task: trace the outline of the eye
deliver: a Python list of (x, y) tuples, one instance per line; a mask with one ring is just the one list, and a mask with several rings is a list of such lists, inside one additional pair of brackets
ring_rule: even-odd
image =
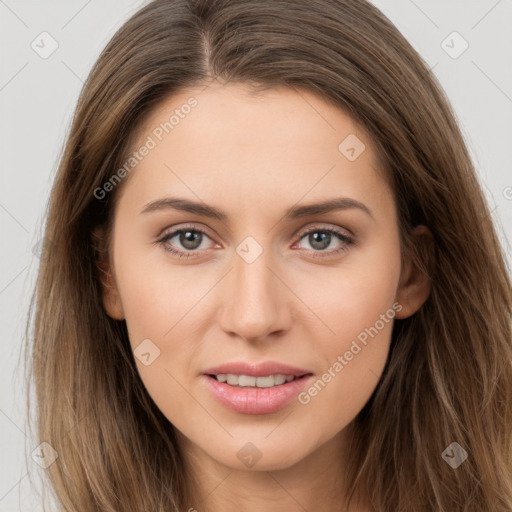
[[(197, 256), (204, 248), (200, 248), (205, 238), (209, 238), (204, 231), (198, 229), (194, 226), (180, 228), (169, 233), (160, 238), (157, 242), (163, 246), (165, 250), (182, 258), (188, 258)], [(176, 249), (176, 245), (180, 246), (184, 249)], [(175, 241), (171, 243), (172, 239), (176, 239)]]
[[(348, 251), (350, 246), (356, 242), (353, 239), (341, 231), (331, 227), (316, 227), (300, 233), (299, 244), (305, 238), (312, 248), (307, 252), (312, 252), (312, 257), (331, 257)], [(194, 226), (185, 226), (165, 234), (155, 242), (162, 245), (165, 250), (181, 258), (199, 257), (199, 253), (207, 249), (207, 247), (201, 247), (206, 238), (211, 240), (209, 236), (202, 230)], [(330, 245), (338, 243), (337, 247), (329, 249)]]
[[(305, 239), (308, 244), (312, 247), (313, 257), (328, 257), (337, 255), (348, 251), (350, 246), (354, 244), (353, 238), (334, 228), (328, 227), (316, 227), (300, 234), (300, 242)], [(328, 249), (333, 243), (338, 245), (334, 248)]]

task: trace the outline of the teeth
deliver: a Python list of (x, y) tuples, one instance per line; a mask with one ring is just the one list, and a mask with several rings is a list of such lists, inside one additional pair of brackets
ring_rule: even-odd
[(256, 386), (257, 378), (253, 376), (240, 375), (237, 380), (238, 380), (238, 385), (241, 386)]
[(238, 376), (233, 374), (227, 374), (227, 383), (231, 385), (238, 385)]
[(280, 385), (286, 382), (286, 377), (285, 375), (277, 374), (279, 375), (274, 376), (274, 385)]
[(256, 381), (257, 387), (269, 388), (275, 385), (275, 380), (274, 376), (270, 375), (272, 376), (258, 377), (257, 377)]
[(254, 387), (267, 388), (280, 385), (286, 382), (290, 382), (296, 378), (292, 375), (284, 375), (280, 374), (261, 377), (257, 377), (244, 375), (228, 374), (219, 374), (215, 376), (219, 382), (227, 382), (228, 385), (243, 387)]

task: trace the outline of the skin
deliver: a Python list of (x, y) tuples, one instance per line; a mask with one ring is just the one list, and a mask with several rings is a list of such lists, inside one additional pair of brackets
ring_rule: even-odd
[[(141, 379), (158, 407), (176, 428), (193, 488), (190, 507), (202, 511), (323, 511), (339, 509), (344, 500), (343, 470), (349, 430), (353, 420), (373, 393), (384, 368), (390, 344), (393, 321), (388, 322), (324, 389), (304, 405), (295, 400), (276, 413), (260, 415), (241, 414), (228, 410), (211, 395), (200, 376), (206, 368), (226, 362), (274, 360), (305, 368), (319, 377), (345, 352), (360, 333), (374, 324), (397, 301), (401, 307), (395, 318), (405, 318), (417, 312), (430, 293), (429, 280), (410, 262), (401, 268), (396, 202), (378, 164), (370, 137), (348, 116), (313, 94), (282, 88), (252, 96), (244, 85), (215, 83), (206, 88), (189, 88), (166, 100), (153, 111), (137, 134), (133, 149), (139, 148), (158, 125), (193, 95), (199, 104), (143, 158), (122, 185), (115, 213), (112, 245), (108, 260), (100, 263), (111, 277), (104, 282), (104, 306), (110, 317), (126, 321), (133, 350), (146, 338), (159, 348), (160, 354), (148, 367), (135, 358)], [(202, 202), (226, 211), (226, 222), (170, 208), (141, 214), (147, 203), (168, 197), (180, 197)], [(282, 218), (288, 208), (338, 197), (352, 198), (366, 205), (372, 215), (354, 207), (290, 220)], [(205, 234), (194, 258), (181, 258), (165, 250), (165, 245), (189, 253), (178, 235), (160, 244), (162, 235), (191, 223)], [(313, 238), (300, 234), (313, 229), (334, 228), (356, 240), (350, 246), (333, 235), (323, 252)], [(337, 147), (351, 133), (365, 143), (365, 150), (352, 162)], [(250, 235), (264, 250), (250, 265), (235, 250)], [(236, 455), (250, 441), (263, 456), (249, 469)], [(351, 512), (370, 511), (361, 490), (361, 502), (350, 507)], [(420, 244), (429, 231), (421, 226), (414, 232)]]

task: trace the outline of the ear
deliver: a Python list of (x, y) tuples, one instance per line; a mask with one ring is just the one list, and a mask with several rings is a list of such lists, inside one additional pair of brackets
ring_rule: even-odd
[(96, 254), (96, 263), (98, 274), (102, 288), (102, 299), (104, 308), (107, 314), (112, 318), (116, 320), (123, 320), (125, 317), (120, 297), (106, 245), (105, 232), (103, 227), (97, 227), (91, 232), (92, 241)]
[[(396, 318), (401, 319), (409, 317), (418, 311), (430, 295), (431, 287), (431, 279), (426, 270), (431, 267), (428, 264), (433, 253), (434, 238), (429, 229), (424, 225), (418, 225), (411, 231), (411, 242), (413, 246), (412, 254), (407, 259), (402, 270), (397, 291), (396, 300), (403, 308), (395, 314)], [(418, 267), (418, 261), (422, 261), (422, 265)]]

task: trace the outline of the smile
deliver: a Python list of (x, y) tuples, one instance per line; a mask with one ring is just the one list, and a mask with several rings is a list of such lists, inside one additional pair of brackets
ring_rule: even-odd
[(227, 383), (228, 385), (242, 387), (247, 387), (268, 388), (281, 385), (286, 382), (290, 382), (299, 377), (292, 375), (286, 375), (280, 374), (264, 376), (255, 376), (231, 374), (219, 374), (210, 376), (216, 378), (218, 382)]
[[(313, 377), (312, 373), (300, 376), (285, 375), (281, 374), (257, 377), (253, 376), (230, 374), (213, 374), (200, 376), (204, 379), (209, 391), (218, 402), (228, 409), (237, 413), (246, 414), (268, 414), (279, 411), (292, 402), (296, 401), (296, 397), (304, 390)], [(233, 383), (228, 383), (228, 376)], [(218, 378), (226, 380), (221, 382)], [(287, 381), (287, 377), (292, 379)]]

